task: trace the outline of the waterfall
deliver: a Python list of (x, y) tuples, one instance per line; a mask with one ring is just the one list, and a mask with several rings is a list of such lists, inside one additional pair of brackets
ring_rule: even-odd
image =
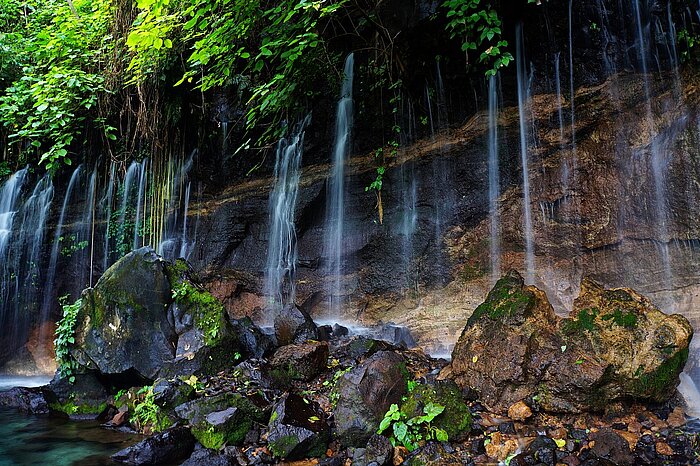
[[(41, 267), (45, 232), (48, 213), (53, 197), (53, 187), (50, 176), (46, 175), (38, 181), (28, 198), (21, 203), (22, 192), (26, 182), (28, 172), (26, 168), (11, 176), (0, 190), (0, 325), (4, 330), (0, 337), (9, 348), (14, 350), (20, 347), (26, 340), (32, 323), (37, 321), (36, 305), (43, 280)], [(41, 340), (45, 342), (50, 341), (51, 335), (40, 335)]]
[[(28, 311), (36, 309), (36, 304), (40, 301), (38, 297), (43, 274), (42, 267), (42, 254), (44, 250), (44, 240), (48, 217), (54, 194), (54, 189), (50, 174), (46, 174), (36, 185), (31, 195), (23, 205), (23, 220), (19, 233), (20, 237), (18, 243), (21, 248), (24, 243), (25, 250), (23, 261), (27, 268), (21, 272), (21, 264), (17, 264), (16, 269), (18, 274), (25, 277), (21, 289), (16, 290), (17, 294), (16, 299), (17, 304), (15, 313), (17, 322), (25, 321), (25, 331), (29, 330), (31, 315)], [(41, 349), (45, 350), (53, 339), (53, 335), (48, 332), (48, 327), (41, 327), (40, 341), (42, 342)], [(40, 322), (46, 322), (50, 316), (42, 310), (40, 317)], [(20, 260), (20, 254), (17, 254), (16, 259)]]
[(488, 94), (488, 122), (489, 126), (488, 143), (489, 207), (490, 223), (490, 252), (492, 281), (495, 283), (500, 277), (500, 230), (498, 204), (498, 200), (500, 193), (498, 125), (498, 100), (497, 77), (492, 75), (489, 79)]
[(326, 209), (325, 244), (324, 257), (327, 269), (327, 276), (330, 282), (327, 288), (329, 317), (340, 317), (342, 308), (342, 297), (343, 291), (341, 282), (343, 270), (342, 266), (344, 242), (345, 190), (345, 165), (350, 149), (353, 106), (352, 96), (353, 84), (354, 57), (351, 53), (345, 60), (344, 77), (340, 97), (337, 107), (335, 137), (331, 173), (326, 185), (327, 200)]
[(19, 209), (19, 198), (27, 173), (26, 168), (15, 173), (9, 177), (0, 190), (0, 272), (0, 323), (3, 329), (7, 329), (1, 336), (11, 335), (10, 342), (13, 346), (16, 342), (16, 335), (11, 334), (17, 330), (14, 320), (15, 316), (10, 314), (12, 312), (11, 303), (17, 298), (16, 290), (19, 286), (20, 277), (14, 270), (11, 246), (12, 234), (14, 221)]
[(114, 162), (111, 162), (110, 167), (109, 176), (107, 180), (107, 186), (105, 195), (101, 202), (103, 212), (105, 220), (105, 224), (103, 244), (103, 254), (102, 271), (106, 271), (110, 263), (110, 232), (113, 203), (116, 169)]
[(520, 149), (522, 170), (523, 186), (523, 211), (524, 215), (523, 230), (525, 246), (525, 257), (526, 279), (531, 284), (534, 279), (534, 243), (531, 213), (530, 185), (528, 155), (528, 135), (525, 108), (528, 103), (528, 93), (526, 85), (527, 79), (524, 49), (522, 24), (519, 23), (516, 27), (516, 60), (517, 86), (520, 141)]
[(412, 270), (414, 259), (413, 241), (417, 225), (418, 216), (416, 206), (417, 188), (415, 176), (414, 165), (412, 161), (401, 164), (401, 168), (402, 216), (400, 230), (404, 271), (406, 277), (406, 281), (405, 285), (407, 289), (417, 291), (416, 277)]
[(274, 185), (269, 197), (269, 236), (266, 271), (264, 285), (264, 292), (274, 313), (286, 305), (294, 304), (295, 296), (295, 273), (297, 257), (295, 214), (299, 186), (301, 162), (303, 155), (304, 131), (310, 118), (308, 116), (298, 127), (289, 139), (281, 139), (277, 146), (274, 173)]
[(634, 0), (633, 7), (636, 25), (636, 38), (639, 62), (643, 76), (646, 114), (645, 119), (650, 139), (649, 143), (650, 161), (654, 187), (654, 212), (649, 216), (648, 221), (656, 226), (656, 230), (663, 270), (664, 287), (669, 289), (672, 282), (672, 274), (669, 247), (670, 240), (668, 229), (668, 208), (664, 190), (666, 185), (665, 167), (668, 162), (661, 151), (655, 126), (652, 108), (652, 101), (648, 65), (648, 42), (647, 35), (648, 29), (643, 22), (641, 7), (638, 0)]
[(56, 269), (61, 246), (64, 223), (70, 200), (83, 170), (83, 166), (81, 163), (74, 171), (70, 179), (65, 195), (60, 213), (58, 222), (55, 229), (49, 264), (47, 271), (46, 287), (44, 291), (44, 297), (42, 307), (42, 315), (44, 321), (50, 316), (51, 310), (55, 305), (56, 301), (54, 295), (55, 287)]
[(193, 165), (194, 158), (198, 152), (193, 151), (188, 158), (172, 159), (168, 160), (164, 176), (157, 180), (153, 178), (152, 183), (160, 189), (160, 198), (162, 205), (157, 210), (157, 215), (151, 215), (151, 222), (156, 222), (161, 227), (155, 228), (152, 241), (157, 245), (157, 252), (170, 260), (179, 257), (187, 258), (193, 244), (188, 242), (186, 228), (186, 217), (189, 210), (189, 196), (187, 195), (189, 183), (189, 173)]

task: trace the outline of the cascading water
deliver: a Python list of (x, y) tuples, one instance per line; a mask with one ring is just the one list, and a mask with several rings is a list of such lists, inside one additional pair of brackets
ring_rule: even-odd
[[(9, 177), (0, 190), (0, 269), (1, 273), (0, 278), (0, 325), (11, 332), (15, 332), (14, 317), (12, 313), (11, 304), (16, 298), (15, 292), (19, 285), (20, 278), (15, 272), (12, 266), (15, 262), (11, 256), (10, 246), (13, 230), (13, 225), (19, 209), (19, 199), (28, 169), (23, 169)], [(16, 335), (12, 335), (8, 344), (14, 346), (16, 342)]]
[(665, 166), (669, 163), (665, 156), (670, 154), (663, 154), (659, 144), (659, 140), (654, 121), (648, 65), (649, 53), (648, 43), (649, 25), (643, 21), (642, 9), (639, 0), (634, 0), (633, 5), (637, 34), (636, 41), (639, 63), (643, 77), (646, 113), (646, 122), (649, 139), (650, 162), (654, 188), (654, 200), (655, 208), (648, 221), (655, 225), (658, 239), (663, 271), (664, 287), (670, 289), (672, 281), (672, 274), (669, 247), (668, 220), (668, 210), (666, 196), (664, 191), (666, 184)]
[(308, 123), (308, 116), (294, 132), (289, 139), (281, 139), (277, 145), (274, 173), (274, 185), (270, 194), (269, 205), (269, 237), (264, 290), (271, 312), (275, 313), (285, 306), (294, 303), (296, 286), (295, 275), (297, 256), (295, 217), (304, 141), (304, 130)]
[(500, 278), (501, 271), (500, 262), (500, 223), (498, 205), (498, 200), (500, 193), (498, 128), (498, 89), (496, 76), (491, 76), (489, 80), (488, 95), (488, 123), (489, 127), (488, 144), (489, 203), (490, 227), (490, 253), (492, 281), (494, 282)]
[(327, 294), (328, 300), (328, 317), (337, 318), (341, 317), (343, 293), (342, 281), (343, 267), (345, 200), (345, 165), (350, 149), (350, 143), (353, 114), (353, 87), (354, 57), (351, 53), (345, 60), (344, 77), (336, 117), (336, 133), (333, 152), (331, 173), (326, 185), (327, 201), (326, 207), (325, 244), (324, 255), (328, 280)]
[[(13, 354), (27, 339), (32, 323), (40, 322), (41, 315), (37, 306), (39, 292), (43, 279), (41, 258), (43, 253), (45, 232), (49, 209), (53, 198), (53, 187), (50, 176), (46, 175), (38, 181), (30, 195), (21, 203), (21, 198), (29, 173), (24, 169), (11, 176), (0, 191), (0, 328), (4, 329), (0, 336), (0, 353)], [(41, 342), (49, 342), (52, 336), (43, 334), (38, 336)]]
[(48, 320), (51, 311), (57, 302), (55, 295), (54, 297), (56, 272), (61, 247), (63, 230), (67, 212), (74, 191), (80, 179), (83, 169), (82, 163), (74, 171), (70, 179), (64, 198), (58, 222), (55, 229), (49, 264), (47, 271), (46, 287), (44, 290), (44, 298), (42, 306), (42, 321)]
[(528, 134), (526, 116), (526, 106), (528, 105), (527, 84), (528, 79), (526, 70), (522, 24), (518, 24), (516, 28), (516, 63), (518, 106), (520, 138), (520, 149), (523, 185), (522, 187), (523, 193), (523, 231), (525, 247), (525, 259), (526, 279), (529, 283), (533, 283), (535, 270), (534, 257), (534, 239), (531, 210), (530, 183), (528, 145)]
[(417, 188), (413, 162), (401, 164), (402, 219), (400, 225), (400, 231), (402, 250), (402, 255), (404, 262), (404, 271), (406, 275), (406, 288), (417, 291), (417, 286), (415, 283), (415, 275), (412, 269), (414, 260), (413, 242), (418, 220), (416, 201), (417, 193)]

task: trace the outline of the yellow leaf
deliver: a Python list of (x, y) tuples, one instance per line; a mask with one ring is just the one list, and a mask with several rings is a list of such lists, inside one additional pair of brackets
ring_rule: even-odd
[(566, 441), (563, 439), (554, 439), (555, 442), (558, 448), (562, 448), (566, 445)]
[(475, 363), (478, 361), (478, 357), (476, 354), (474, 357), (473, 355), (472, 362)]

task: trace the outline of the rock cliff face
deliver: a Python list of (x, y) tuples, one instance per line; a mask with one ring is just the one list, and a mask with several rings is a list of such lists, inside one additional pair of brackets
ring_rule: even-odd
[[(663, 310), (684, 313), (695, 325), (700, 322), (696, 304), (700, 299), (700, 261), (696, 260), (700, 243), (698, 167), (695, 143), (698, 138), (698, 82), (694, 76), (657, 75), (648, 80), (653, 118), (643, 118), (648, 109), (644, 98), (645, 76), (619, 73), (602, 83), (576, 90), (576, 134), (558, 124), (557, 96), (550, 93), (534, 95), (531, 106), (533, 135), (530, 150), (531, 206), (535, 261), (533, 283), (548, 293), (556, 313), (569, 313), (583, 276), (589, 275), (609, 287), (629, 286), (640, 290)], [(410, 327), (424, 345), (435, 352), (446, 352), (455, 341), (473, 309), (482, 301), (491, 285), (487, 152), (488, 118), (480, 113), (458, 129), (448, 130), (404, 148), (385, 178), (383, 192), (384, 224), (379, 224), (374, 195), (363, 190), (373, 177), (368, 157), (353, 157), (348, 168), (343, 288), (347, 293), (346, 319), (369, 323), (393, 321)], [(196, 267), (208, 270), (211, 291), (223, 300), (231, 314), (264, 315), (260, 283), (267, 252), (267, 201), (272, 179), (260, 179), (231, 187), (190, 211), (200, 218), (197, 249), (191, 258)], [(302, 173), (296, 216), (299, 248), (298, 301), (316, 317), (324, 317), (326, 280), (322, 259), (327, 165), (310, 165)], [(502, 269), (515, 268), (525, 271), (522, 176), (519, 161), (519, 124), (517, 107), (505, 105), (499, 116), (501, 196), (498, 202)], [(654, 159), (661, 153), (665, 184), (655, 190)], [(415, 186), (415, 207), (406, 208), (405, 198), (409, 186)], [(416, 213), (416, 228), (406, 234), (405, 217)]]

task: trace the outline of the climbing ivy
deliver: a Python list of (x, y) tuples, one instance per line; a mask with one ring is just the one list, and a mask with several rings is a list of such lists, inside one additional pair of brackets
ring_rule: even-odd
[(63, 312), (63, 317), (57, 324), (54, 342), (55, 352), (59, 375), (63, 378), (67, 378), (72, 384), (75, 380), (74, 371), (78, 368), (78, 364), (71, 354), (70, 349), (75, 343), (75, 327), (78, 313), (82, 303), (81, 298), (71, 304), (68, 300), (68, 296), (64, 296), (59, 299)]

